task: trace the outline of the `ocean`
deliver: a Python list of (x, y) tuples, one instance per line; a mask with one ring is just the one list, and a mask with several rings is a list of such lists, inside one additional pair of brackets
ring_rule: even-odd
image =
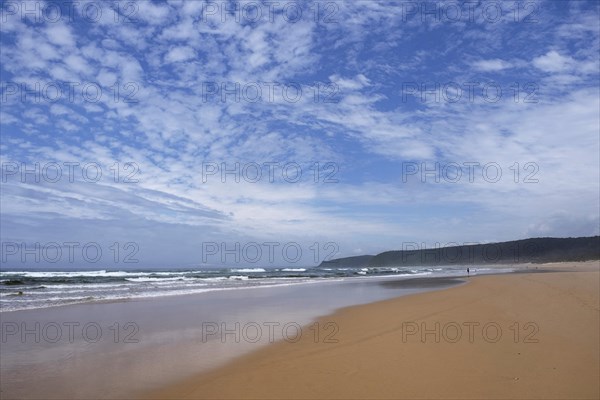
[[(460, 266), (428, 268), (424, 267), (400, 268), (223, 268), (205, 269), (143, 270), (68, 270), (59, 271), (37, 270), (0, 270), (0, 311), (4, 312), (101, 301), (113, 301), (189, 294), (260, 287), (277, 287), (335, 280), (341, 280), (388, 276), (393, 277), (432, 276), (459, 276), (465, 274), (465, 267)], [(471, 268), (472, 273), (511, 272), (510, 268)]]

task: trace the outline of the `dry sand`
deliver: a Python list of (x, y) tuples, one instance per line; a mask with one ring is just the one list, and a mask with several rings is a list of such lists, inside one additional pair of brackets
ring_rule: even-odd
[[(421, 398), (468, 399), (600, 399), (600, 307), (599, 303), (600, 281), (599, 262), (539, 265), (538, 270), (554, 270), (552, 273), (521, 273), (506, 275), (471, 277), (466, 285), (343, 309), (319, 320), (319, 338), (315, 340), (315, 331), (305, 327), (297, 343), (280, 342), (238, 359), (224, 367), (143, 396), (156, 399), (235, 398), (285, 399), (292, 398), (372, 398), (417, 399)], [(332, 325), (325, 327), (328, 322), (333, 322), (340, 329), (333, 337), (338, 343), (325, 343), (325, 336), (333, 332)], [(423, 328), (429, 332), (422, 336)]]

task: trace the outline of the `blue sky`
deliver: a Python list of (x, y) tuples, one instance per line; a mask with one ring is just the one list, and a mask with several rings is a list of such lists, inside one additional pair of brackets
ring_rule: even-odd
[[(431, 247), (453, 243), (477, 243), (543, 236), (586, 236), (599, 234), (599, 97), (599, 7), (596, 1), (452, 2), (323, 1), (319, 2), (83, 1), (3, 1), (1, 21), (1, 154), (2, 168), (1, 217), (4, 266), (115, 268), (212, 266), (235, 263), (233, 252), (223, 254), (223, 245), (258, 265), (313, 264), (336, 251), (336, 256), (371, 254), (416, 243)], [(64, 251), (73, 242), (75, 261), (49, 255), (57, 242)], [(92, 243), (103, 251), (102, 258), (84, 257), (79, 250)], [(291, 247), (302, 250), (302, 258), (281, 252)], [(16, 243), (32, 250), (28, 256), (10, 245)], [(255, 243), (264, 251), (260, 256), (249, 255)], [(124, 263), (125, 254), (133, 254), (138, 263)], [(266, 243), (276, 243), (270, 259)]]

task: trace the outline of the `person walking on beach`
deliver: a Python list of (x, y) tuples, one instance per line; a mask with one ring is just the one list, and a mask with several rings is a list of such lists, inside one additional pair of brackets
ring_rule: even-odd
[(467, 273), (469, 277), (470, 274), (470, 270), (471, 269), (467, 268)]

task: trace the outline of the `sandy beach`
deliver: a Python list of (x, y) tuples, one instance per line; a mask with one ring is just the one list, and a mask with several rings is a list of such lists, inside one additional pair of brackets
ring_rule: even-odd
[(529, 272), (502, 275), (471, 277), (465, 285), (347, 308), (319, 320), (318, 324), (303, 328), (302, 334), (292, 340), (278, 342), (235, 360), (221, 368), (198, 375), (157, 391), (143, 394), (144, 398), (160, 399), (231, 398), (352, 398), (535, 399), (597, 399), (600, 395), (599, 293), (600, 289), (599, 261), (580, 263), (546, 264), (532, 267)]

